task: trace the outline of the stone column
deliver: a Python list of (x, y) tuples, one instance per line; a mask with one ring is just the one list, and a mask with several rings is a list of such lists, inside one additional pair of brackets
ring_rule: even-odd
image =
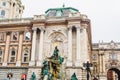
[(29, 64), (29, 66), (34, 66), (35, 64), (35, 55), (36, 43), (36, 33), (37, 35), (36, 31), (37, 33), (37, 28), (34, 28), (32, 29), (33, 31), (32, 44), (31, 59), (31, 60)]
[(77, 28), (76, 37), (76, 43), (77, 41), (76, 46), (76, 61), (75, 65), (78, 66), (80, 66), (80, 25), (79, 27), (75, 27)]
[(102, 71), (102, 62), (101, 57), (101, 53), (99, 54), (100, 56), (99, 55), (100, 59), (100, 66), (99, 64), (100, 70), (100, 74)]
[(5, 51), (4, 60), (2, 66), (7, 66), (8, 58), (9, 60), (9, 54), (8, 56), (9, 50), (10, 40), (10, 36), (11, 32), (7, 32), (6, 35), (6, 40)]
[(40, 39), (39, 44), (39, 48), (38, 59), (37, 66), (42, 66), (42, 62), (43, 50), (43, 39), (44, 35), (43, 37), (44, 31), (44, 29), (40, 28), (41, 32), (40, 33), (40, 37), (39, 41)]
[(18, 50), (17, 59), (16, 66), (21, 66), (21, 61), (22, 49), (23, 37), (23, 31), (22, 31), (20, 32), (19, 33), (20, 37), (19, 38), (19, 43)]
[(67, 66), (72, 66), (72, 27), (69, 27), (68, 32), (68, 53)]
[(100, 52), (98, 55), (98, 65), (99, 63), (98, 68), (98, 72), (100, 72)]
[(88, 49), (88, 37), (87, 28), (87, 24), (83, 24), (83, 28), (82, 32), (83, 36), (82, 34), (83, 38), (82, 36), (83, 39), (81, 47), (82, 45), (82, 52), (81, 50), (82, 54), (81, 52), (82, 57), (81, 61), (83, 62), (81, 64), (85, 62), (86, 63), (88, 61), (90, 61)]
[(105, 73), (105, 54), (103, 54), (103, 73)]

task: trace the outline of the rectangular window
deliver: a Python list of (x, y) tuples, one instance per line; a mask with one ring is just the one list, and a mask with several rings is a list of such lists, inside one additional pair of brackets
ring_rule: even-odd
[(13, 32), (12, 35), (12, 41), (17, 41), (18, 39), (18, 32)]
[(23, 50), (23, 62), (29, 62), (29, 59), (30, 49), (26, 48)]
[(12, 49), (10, 55), (10, 62), (15, 62), (16, 60), (16, 53), (15, 49)]

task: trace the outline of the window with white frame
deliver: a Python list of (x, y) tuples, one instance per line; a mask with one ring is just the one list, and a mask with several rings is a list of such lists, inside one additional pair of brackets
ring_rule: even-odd
[(0, 49), (0, 62), (2, 62), (2, 56), (3, 54), (2, 49)]
[(25, 35), (25, 40), (27, 41), (31, 39), (31, 33), (30, 32), (26, 32)]
[(23, 50), (23, 62), (29, 62), (29, 59), (30, 49), (26, 48)]
[(15, 62), (16, 60), (16, 50), (13, 48), (10, 53), (10, 62)]
[(17, 41), (18, 39), (18, 32), (13, 32), (12, 35), (12, 39), (13, 41)]

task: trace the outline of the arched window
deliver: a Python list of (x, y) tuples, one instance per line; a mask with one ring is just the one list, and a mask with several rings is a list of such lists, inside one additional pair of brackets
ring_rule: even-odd
[(5, 10), (2, 10), (1, 12), (1, 16), (5, 16)]
[(23, 52), (23, 62), (29, 62), (29, 58), (30, 50), (31, 49), (25, 48)]
[(10, 62), (15, 62), (16, 60), (16, 50), (14, 48), (11, 50), (10, 57)]
[(26, 32), (25, 35), (25, 40), (30, 40), (31, 38), (31, 33), (30, 32)]
[(2, 49), (0, 49), (0, 62), (2, 62), (2, 56), (3, 52), (2, 54)]

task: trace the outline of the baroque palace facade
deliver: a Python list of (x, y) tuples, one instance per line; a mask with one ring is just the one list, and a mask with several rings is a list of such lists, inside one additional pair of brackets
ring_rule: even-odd
[(37, 80), (40, 78), (41, 69), (43, 60), (48, 57), (49, 57), (54, 54), (53, 53), (55, 46), (57, 46), (59, 50), (59, 55), (65, 58), (64, 62), (66, 77), (67, 80), (70, 80), (71, 75), (75, 72), (77, 76), (78, 80), (86, 80), (86, 71), (84, 67), (83, 68), (83, 63), (85, 63), (88, 61), (92, 63), (93, 65), (91, 71), (92, 75), (91, 79), (94, 76), (98, 78), (100, 80), (117, 80), (119, 76), (119, 70), (120, 64), (119, 66), (120, 59), (119, 61), (120, 53), (120, 45), (119, 43), (115, 43), (112, 41), (109, 43), (96, 43), (92, 44), (91, 29), (91, 23), (90, 21), (85, 14), (81, 14), (77, 9), (70, 7), (55, 8), (51, 8), (46, 11), (44, 15), (34, 15), (34, 17), (30, 18), (22, 18), (22, 14), (24, 9), (24, 7), (21, 2), (21, 0), (0, 0), (0, 80), (2, 80), (7, 79), (9, 75), (13, 75), (11, 79), (20, 80), (23, 76), (28, 80), (30, 80), (31, 76), (33, 72), (36, 74)]

